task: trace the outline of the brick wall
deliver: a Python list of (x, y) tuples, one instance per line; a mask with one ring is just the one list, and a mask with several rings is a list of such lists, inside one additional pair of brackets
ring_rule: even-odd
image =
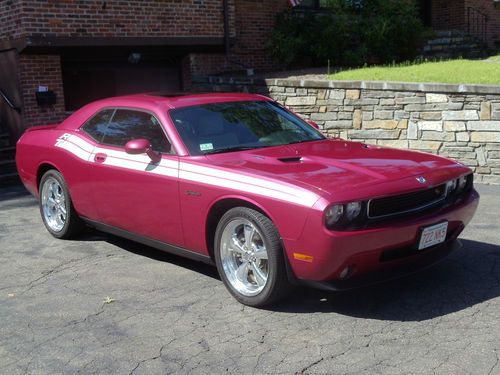
[(465, 8), (464, 4), (465, 0), (434, 0), (432, 3), (432, 25), (435, 30), (443, 30), (458, 29), (463, 30), (465, 25)]
[[(500, 5), (496, 9), (492, 0), (465, 0), (465, 7), (471, 7), (480, 10), (483, 14), (487, 15), (488, 19), (486, 34), (486, 38), (490, 47), (494, 47), (496, 42), (500, 44)], [(464, 14), (467, 18), (467, 13)], [(466, 17), (465, 22), (468, 22)]]
[[(222, 0), (188, 0), (176, 1), (154, 0), (143, 1), (137, 0), (125, 1), (110, 0), (106, 1), (100, 0), (3, 0), (1, 4), (0, 13), (3, 17), (10, 14), (18, 14), (20, 19), (11, 21), (0, 25), (0, 33), (9, 37), (30, 36), (81, 36), (104, 37), (157, 36), (195, 36), (222, 37), (223, 31)], [(234, 36), (234, 15), (230, 14), (231, 32)], [(12, 23), (17, 24), (13, 28)]]
[(20, 1), (12, 0), (4, 0), (0, 2), (0, 39), (7, 39), (17, 37), (21, 29), (21, 16), (20, 18), (21, 3)]
[[(23, 115), (25, 127), (59, 122), (65, 118), (65, 110), (60, 59), (58, 55), (21, 55), (19, 63), (21, 93), (23, 98), (23, 106), (24, 110)], [(39, 85), (48, 86), (48, 88), (56, 93), (57, 97), (57, 103), (52, 106), (39, 106), (36, 101), (35, 93)]]
[[(500, 7), (495, 8), (493, 0), (434, 0), (432, 3), (432, 25), (435, 30), (449, 30), (454, 29), (467, 31), (468, 25), (468, 12), (467, 8), (470, 7), (478, 10), (488, 17), (486, 32), (486, 37), (489, 47), (495, 47), (495, 42), (500, 42)], [(480, 29), (479, 34), (483, 33)]]
[(277, 14), (290, 6), (288, 0), (235, 0), (235, 14), (236, 44), (232, 46), (227, 57), (220, 54), (194, 54), (190, 55), (190, 66), (189, 77), (194, 77), (205, 74), (213, 74), (221, 72), (234, 71), (238, 71), (249, 68), (256, 69), (274, 69), (278, 68), (276, 61), (273, 61), (266, 50), (266, 43), (275, 23), (275, 19)]
[(316, 122), (327, 135), (385, 146), (413, 149), (437, 154), (459, 160), (473, 169), (479, 182), (500, 184), (500, 86), (480, 86), (373, 82), (297, 81), (280, 79), (276, 80), (251, 80), (243, 78), (228, 78), (215, 77), (197, 80), (195, 88), (205, 91), (248, 91), (266, 94), (303, 116)]

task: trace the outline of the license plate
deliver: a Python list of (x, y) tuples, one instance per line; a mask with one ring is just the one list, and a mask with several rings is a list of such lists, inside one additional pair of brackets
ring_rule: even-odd
[(441, 243), (445, 241), (447, 232), (448, 222), (443, 222), (438, 224), (424, 228), (421, 234), (418, 250), (422, 250), (435, 245)]

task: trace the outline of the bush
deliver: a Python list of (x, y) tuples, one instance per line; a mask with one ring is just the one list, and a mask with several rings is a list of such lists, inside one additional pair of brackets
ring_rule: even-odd
[(279, 14), (268, 44), (269, 53), (286, 68), (294, 66), (313, 65), (325, 65), (329, 59), (332, 65), (346, 66), (358, 66), (364, 64), (396, 62), (413, 59), (421, 53), (424, 30), (414, 3), (407, 0), (366, 0), (362, 2), (353, 0), (330, 0), (327, 11), (318, 13), (289, 10)]

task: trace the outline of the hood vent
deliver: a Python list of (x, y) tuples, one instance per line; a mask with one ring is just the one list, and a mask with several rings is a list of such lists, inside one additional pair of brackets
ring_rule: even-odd
[(292, 157), (278, 158), (278, 160), (285, 163), (302, 162), (303, 160), (303, 158), (299, 156), (295, 157)]

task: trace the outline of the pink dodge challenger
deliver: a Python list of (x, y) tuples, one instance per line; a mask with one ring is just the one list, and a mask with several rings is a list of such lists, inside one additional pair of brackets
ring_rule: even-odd
[(101, 100), (83, 107), (60, 124), (30, 128), (18, 141), (16, 158), (19, 174), (27, 189), (39, 199), (41, 216), (48, 231), (57, 238), (68, 238), (89, 226), (173, 253), (216, 265), (222, 280), (231, 294), (242, 303), (253, 306), (269, 304), (284, 296), (298, 283), (333, 290), (344, 290), (404, 275), (436, 262), (461, 245), (458, 236), (474, 215), (479, 197), (473, 186), (473, 175), (470, 169), (459, 163), (431, 154), (373, 146), (341, 139), (327, 139), (315, 127), (267, 97), (247, 94), (208, 94), (167, 96), (142, 94)]

